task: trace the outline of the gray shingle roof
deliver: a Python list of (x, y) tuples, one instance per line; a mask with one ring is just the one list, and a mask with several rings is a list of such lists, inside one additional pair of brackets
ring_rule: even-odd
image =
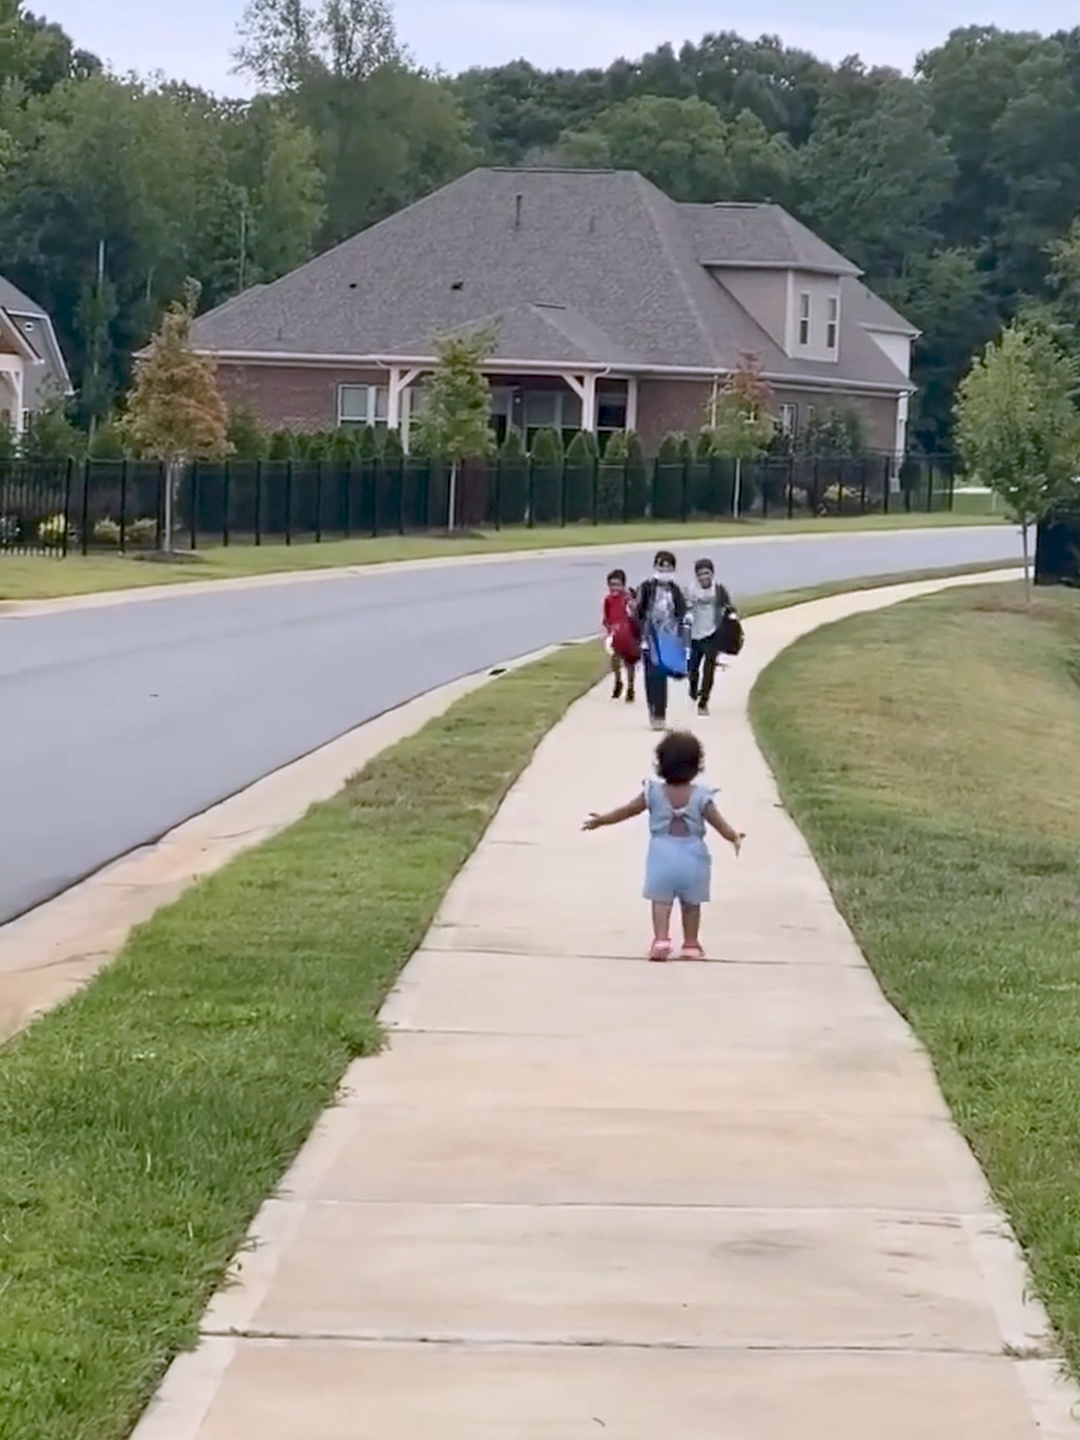
[(780, 267), (819, 271), (840, 275), (859, 275), (858, 268), (814, 233), (776, 204), (719, 203), (708, 205), (680, 205), (680, 210), (694, 237), (699, 264), (711, 267)]
[[(678, 205), (634, 171), (481, 169), (474, 171), (269, 285), (256, 288), (199, 318), (193, 330), (196, 344), (220, 352), (423, 358), (431, 355), (434, 334), (498, 319), (497, 359), (726, 371), (747, 350), (759, 355), (767, 373), (903, 387), (907, 383), (859, 324), (867, 290), (855, 279), (858, 270), (777, 206)], [(745, 263), (752, 252), (755, 262), (829, 270), (841, 278), (840, 365), (788, 358), (706, 266)]]

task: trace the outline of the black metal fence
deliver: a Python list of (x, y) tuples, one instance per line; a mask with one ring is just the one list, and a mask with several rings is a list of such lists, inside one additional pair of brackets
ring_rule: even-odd
[[(787, 517), (948, 510), (955, 504), (952, 457), (909, 457), (899, 468), (892, 454), (869, 453), (854, 457), (770, 456), (738, 465), (726, 456), (684, 461), (599, 460), (546, 462), (525, 456), (467, 463), (452, 487), (448, 465), (416, 457), (354, 461), (243, 461), (191, 465), (175, 485), (172, 508), (174, 549), (220, 544), (308, 541), (448, 529), (453, 492), (453, 527), (467, 529), (719, 519), (736, 515)], [(100, 461), (17, 462), (0, 465), (0, 551), (48, 552), (133, 551), (162, 548), (167, 480), (164, 467), (154, 462)]]

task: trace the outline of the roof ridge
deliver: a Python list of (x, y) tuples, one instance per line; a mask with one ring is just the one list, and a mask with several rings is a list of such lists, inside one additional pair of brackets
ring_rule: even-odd
[[(673, 208), (678, 219), (677, 204), (638, 172), (633, 172), (637, 184), (636, 188), (641, 192), (641, 200), (661, 246), (668, 259), (674, 276), (709, 355), (715, 364), (719, 364), (713, 338), (700, 313), (686, 276), (671, 245), (669, 236), (665, 234), (656, 213), (654, 195)], [(695, 254), (693, 263), (703, 269), (698, 263)]]

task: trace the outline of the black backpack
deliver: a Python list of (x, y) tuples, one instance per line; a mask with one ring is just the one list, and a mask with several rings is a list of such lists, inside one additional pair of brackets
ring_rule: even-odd
[(745, 642), (744, 627), (734, 606), (729, 605), (724, 611), (718, 627), (718, 649), (720, 653), (730, 656), (738, 656), (742, 650)]

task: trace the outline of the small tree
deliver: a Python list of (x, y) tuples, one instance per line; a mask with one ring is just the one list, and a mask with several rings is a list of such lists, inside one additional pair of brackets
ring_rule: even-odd
[(712, 442), (715, 453), (733, 458), (735, 467), (732, 513), (738, 518), (742, 505), (742, 461), (755, 458), (767, 450), (774, 434), (775, 424), (770, 410), (772, 391), (764, 377), (758, 357), (743, 353), (722, 387), (714, 391), (707, 408), (708, 427), (712, 433)]
[(59, 391), (54, 391), (40, 408), (29, 416), (22, 442), (23, 453), (30, 459), (65, 460), (80, 455), (85, 451), (86, 437), (73, 423), (70, 417), (67, 397)]
[(855, 410), (831, 408), (809, 420), (799, 439), (799, 448), (808, 456), (841, 459), (851, 458), (865, 448), (864, 426), (861, 416)]
[(496, 446), (491, 424), (492, 402), (491, 387), (483, 371), (483, 363), (495, 344), (495, 333), (483, 327), (471, 333), (440, 336), (436, 342), (437, 366), (425, 383), (425, 407), (417, 423), (420, 444), (430, 453), (450, 462), (450, 479), (447, 529), (455, 529), (458, 482), (461, 464), (467, 460), (492, 454)]
[(231, 453), (239, 459), (248, 460), (258, 460), (266, 458), (270, 439), (252, 408), (244, 403), (233, 408), (229, 415), (227, 434)]
[(498, 479), (499, 483), (498, 518), (501, 523), (505, 518), (516, 523), (528, 518), (528, 474), (529, 460), (526, 452), (523, 434), (519, 428), (511, 424), (507, 428), (506, 433), (498, 454)]
[(229, 451), (227, 407), (217, 385), (214, 361), (196, 352), (191, 343), (190, 333), (200, 292), (199, 284), (191, 279), (185, 284), (184, 299), (169, 306), (145, 354), (136, 362), (135, 384), (129, 397), (124, 429), (137, 454), (164, 462), (166, 475), (163, 547), (171, 552), (173, 503), (177, 485), (186, 467), (195, 459), (222, 459)]
[(955, 411), (957, 447), (969, 474), (999, 495), (1022, 530), (1025, 594), (1030, 599), (1030, 531), (1073, 484), (1080, 470), (1080, 420), (1073, 400), (1078, 381), (1077, 364), (1058, 347), (1047, 333), (1025, 323), (1013, 323), (975, 361), (960, 385)]

